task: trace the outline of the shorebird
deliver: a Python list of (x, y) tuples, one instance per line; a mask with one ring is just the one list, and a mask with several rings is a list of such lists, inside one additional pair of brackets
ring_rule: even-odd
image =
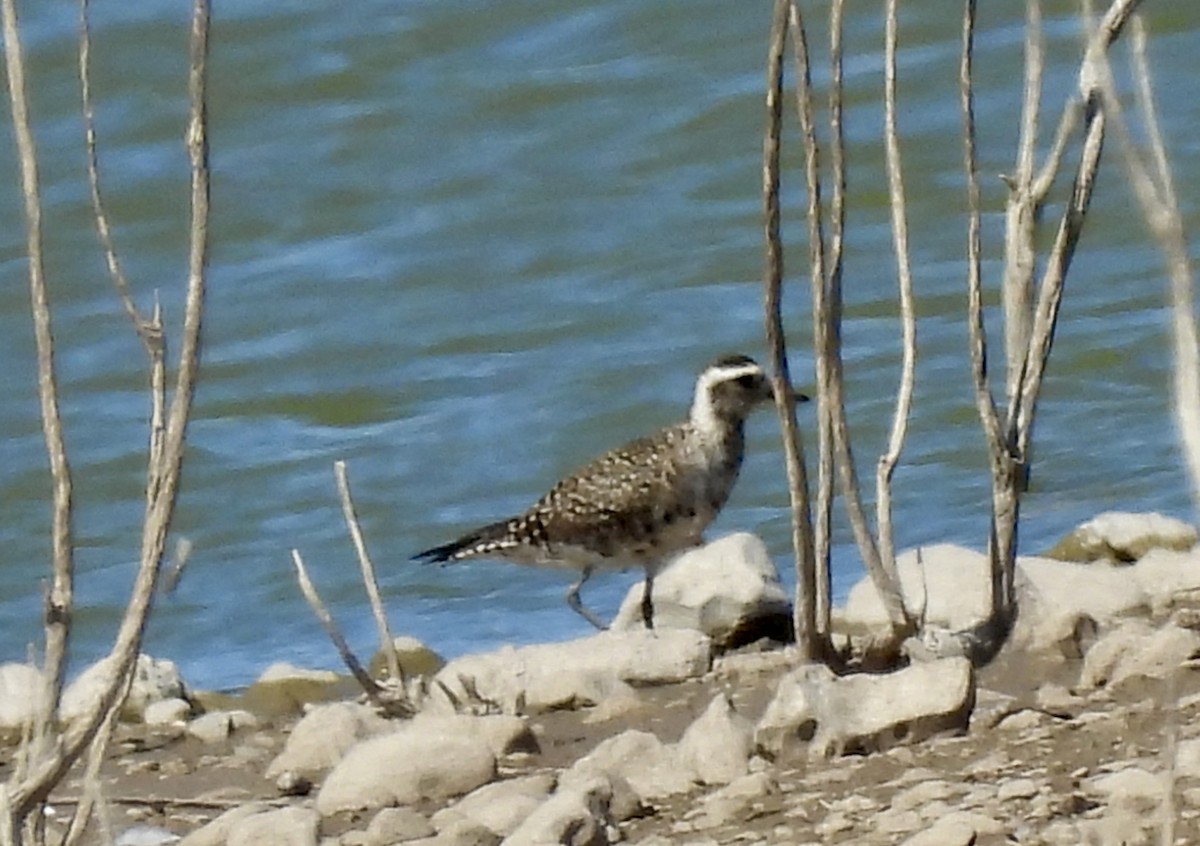
[(579, 577), (565, 594), (568, 605), (600, 630), (607, 626), (581, 602), (579, 591), (595, 569), (618, 570), (640, 565), (646, 572), (641, 609), (646, 628), (653, 628), (653, 581), (657, 572), (675, 555), (702, 542), (702, 534), (724, 506), (738, 476), (744, 456), (744, 422), (753, 408), (774, 397), (768, 378), (755, 360), (741, 354), (719, 358), (699, 373), (688, 419), (606, 453), (560, 481), (524, 513), (477, 528), (456, 540), (418, 553), (413, 560), (440, 563), (490, 557), (525, 565), (579, 570)]

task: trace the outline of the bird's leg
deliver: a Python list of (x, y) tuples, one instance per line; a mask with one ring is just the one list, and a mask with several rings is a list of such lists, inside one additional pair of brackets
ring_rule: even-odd
[(591, 575), (592, 570), (591, 566), (584, 566), (577, 581), (572, 584), (566, 594), (566, 600), (569, 606), (599, 630), (607, 630), (608, 626), (592, 612), (583, 605), (579, 595), (581, 588)]
[(646, 572), (643, 595), (641, 605), (642, 615), (645, 625), (648, 630), (653, 630), (653, 607), (652, 594), (654, 575), (653, 571), (648, 569)]

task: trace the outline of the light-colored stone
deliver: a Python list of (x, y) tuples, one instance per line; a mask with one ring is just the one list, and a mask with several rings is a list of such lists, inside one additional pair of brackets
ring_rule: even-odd
[(920, 809), (932, 802), (945, 800), (958, 795), (960, 791), (943, 779), (925, 780), (899, 792), (892, 798), (891, 805), (892, 809), (898, 811), (914, 809)]
[(191, 713), (192, 708), (190, 703), (185, 700), (177, 698), (170, 698), (151, 703), (144, 709), (143, 720), (147, 725), (156, 726), (166, 726), (182, 724), (187, 720)]
[(1125, 621), (1101, 637), (1086, 654), (1080, 676), (1080, 687), (1086, 689), (1108, 686), (1116, 686), (1127, 680), (1139, 677), (1164, 678), (1175, 672), (1182, 664), (1200, 650), (1200, 633), (1171, 624), (1156, 628), (1143, 620), (1134, 619)]
[(499, 704), (505, 713), (530, 713), (595, 704), (623, 689), (623, 684), (643, 685), (676, 682), (704, 674), (711, 663), (711, 641), (700, 632), (685, 630), (607, 632), (564, 643), (540, 644), (518, 648), (506, 647), (495, 652), (466, 656), (453, 660), (437, 674), (432, 701), (445, 710), (454, 710), (439, 687), (444, 684), (460, 702), (471, 702), (470, 687), (487, 701)]
[(1155, 812), (1166, 795), (1168, 780), (1141, 767), (1130, 766), (1111, 773), (1096, 776), (1088, 780), (1086, 784), (1090, 791), (1103, 797), (1114, 811), (1141, 815)]
[(975, 681), (970, 661), (964, 658), (951, 658), (913, 665), (886, 675), (861, 674), (837, 677), (824, 665), (806, 665), (783, 677), (755, 732), (755, 744), (771, 756), (778, 756), (796, 740), (811, 738), (810, 751), (824, 755), (885, 749), (898, 741), (916, 742), (938, 732), (966, 728), (974, 701)]
[(179, 842), (179, 846), (225, 846), (230, 832), (237, 824), (252, 816), (262, 814), (272, 809), (264, 803), (252, 802), (229, 809), (203, 826), (185, 835)]
[(293, 728), (282, 751), (269, 765), (265, 777), (275, 781), (282, 773), (290, 771), (311, 779), (321, 775), (334, 766), (354, 744), (365, 738), (393, 731), (394, 725), (380, 716), (371, 707), (353, 702), (340, 702), (314, 706)]
[(743, 820), (753, 814), (755, 806), (768, 796), (779, 793), (779, 785), (773, 776), (765, 772), (757, 772), (741, 776), (703, 798), (701, 805), (701, 815), (698, 822), (707, 827), (713, 827)]
[[(750, 533), (736, 533), (721, 538), (677, 557), (655, 578), (653, 597), (656, 629), (677, 628), (696, 629), (709, 636), (719, 649), (769, 636), (782, 640), (787, 635), (791, 614), (789, 597), (782, 585), (775, 565), (762, 541)], [(641, 629), (644, 625), (641, 614), (642, 584), (630, 588), (612, 625), (613, 630)]]
[(496, 757), (486, 743), (476, 734), (457, 732), (438, 732), (424, 728), (416, 729), (410, 724), (393, 733), (364, 740), (354, 746), (330, 772), (317, 796), (316, 807), (323, 817), (340, 811), (378, 808), (394, 804), (413, 804), (422, 800), (444, 800), (467, 793), (491, 780), (496, 775)]
[(225, 741), (237, 730), (256, 727), (258, 722), (256, 717), (248, 711), (234, 710), (232, 711), (216, 711), (205, 714), (187, 724), (187, 733), (205, 743), (219, 743)]
[(435, 813), (432, 818), (433, 826), (440, 830), (448, 826), (452, 819), (465, 818), (494, 832), (503, 837), (510, 834), (542, 803), (555, 787), (557, 781), (553, 775), (543, 773), (501, 781), (486, 785), (470, 793), (454, 804)]
[[(122, 718), (133, 721), (141, 721), (148, 704), (166, 699), (186, 699), (188, 694), (184, 683), (175, 664), (168, 660), (155, 659), (142, 653), (136, 660), (133, 678), (128, 695), (122, 708)], [(106, 657), (86, 668), (74, 682), (67, 686), (62, 697), (60, 713), (63, 719), (69, 722), (79, 718), (93, 706), (110, 682), (112, 662)]]
[(676, 746), (665, 744), (650, 732), (627, 730), (621, 734), (604, 740), (590, 753), (576, 762), (561, 778), (560, 786), (574, 784), (573, 780), (584, 774), (616, 775), (624, 778), (643, 801), (688, 792), (695, 786), (695, 778), (691, 768), (681, 764)]
[(504, 714), (492, 714), (477, 716), (425, 713), (417, 715), (411, 722), (409, 730), (417, 732), (426, 731), (435, 734), (459, 734), (479, 739), (498, 757), (518, 752), (536, 753), (539, 749), (536, 738), (530, 728), (528, 718)]
[(114, 846), (165, 846), (176, 843), (182, 838), (177, 834), (158, 826), (140, 824), (131, 826), (120, 833), (114, 841)]
[(316, 812), (308, 808), (288, 807), (251, 815), (233, 824), (228, 834), (225, 846), (316, 846), (318, 842), (318, 828), (320, 820)]
[[(1021, 609), (1011, 639), (1013, 644), (1029, 650), (1063, 649), (1063, 643), (1077, 637), (1077, 630), (1083, 619), (1104, 623), (1136, 610), (1149, 608), (1150, 598), (1128, 569), (1104, 564), (1084, 565), (1037, 557), (1018, 558), (1015, 587)], [(955, 544), (936, 544), (904, 552), (897, 557), (902, 587), (910, 608), (923, 608), (928, 624), (957, 631), (969, 628), (986, 618), (990, 604), (989, 559), (981, 553)], [(853, 587), (839, 616), (847, 625), (877, 628), (887, 623), (886, 613), (871, 580), (864, 578)]]
[(606, 776), (598, 773), (585, 778), (578, 778), (569, 785), (560, 785), (559, 789), (528, 816), (503, 842), (503, 846), (546, 846), (550, 844), (563, 844), (567, 846), (606, 846), (610, 842), (607, 830), (612, 821), (609, 808), (613, 798), (612, 784)]
[(1082, 524), (1061, 540), (1047, 556), (1069, 561), (1088, 562), (1102, 559), (1125, 564), (1136, 562), (1154, 548), (1180, 552), (1188, 551), (1196, 545), (1198, 537), (1196, 528), (1184, 521), (1155, 512), (1141, 513), (1111, 511), (1102, 513)]
[(34, 719), (37, 712), (42, 682), (40, 673), (33, 665), (18, 663), (0, 664), (0, 731), (15, 730)]
[(271, 683), (283, 681), (300, 680), (312, 681), (322, 683), (336, 683), (342, 678), (339, 674), (331, 670), (314, 669), (300, 667), (289, 662), (274, 662), (264, 669), (255, 683)]
[(702, 715), (687, 728), (677, 745), (678, 759), (682, 765), (689, 768), (698, 782), (711, 785), (726, 784), (747, 773), (753, 750), (753, 723), (736, 711), (729, 697), (723, 693), (716, 696)]
[(932, 826), (911, 836), (902, 842), (902, 846), (971, 846), (975, 843), (979, 833), (973, 825), (960, 817), (943, 817), (935, 822)]
[[(437, 653), (419, 640), (409, 636), (399, 636), (394, 638), (393, 642), (401, 672), (407, 678), (420, 677), (432, 677), (446, 664), (445, 660)], [(375, 653), (368, 665), (368, 672), (373, 678), (384, 679), (389, 678), (388, 661), (382, 649)]]
[(372, 819), (366, 831), (365, 843), (369, 846), (386, 846), (432, 836), (436, 833), (435, 828), (427, 818), (415, 810), (407, 807), (383, 808)]
[(1021, 777), (1005, 781), (997, 789), (997, 800), (1001, 802), (1033, 798), (1040, 792), (1036, 783), (1030, 778)]

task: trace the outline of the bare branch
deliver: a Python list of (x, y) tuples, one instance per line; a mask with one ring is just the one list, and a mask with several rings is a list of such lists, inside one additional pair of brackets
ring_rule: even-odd
[[(206, 270), (209, 180), (207, 162), (206, 117), (206, 74), (210, 12), (207, 0), (194, 0), (189, 80), (190, 114), (187, 137), (192, 174), (192, 203), (191, 242), (183, 338), (178, 374), (161, 452), (155, 462), (153, 433), (140, 563), (129, 602), (110, 653), (105, 660), (109, 678), (97, 698), (60, 738), (53, 755), (44, 756), (31, 767), (26, 779), (9, 791), (10, 812), (19, 821), (46, 799), (51, 789), (59, 782), (127, 694), (152, 603), (174, 509), (183, 460), (185, 436), (198, 368)], [(12, 0), (2, 0), (10, 9)]]
[(910, 263), (905, 193), (897, 126), (896, 62), (897, 44), (897, 0), (888, 0), (886, 14), (885, 51), (885, 145), (894, 250), (896, 254), (902, 334), (902, 365), (895, 412), (886, 451), (878, 459), (876, 480), (877, 502), (877, 520), (880, 556), (884, 566), (899, 585), (895, 557), (891, 481), (904, 444), (915, 385), (916, 343), (917, 329), (914, 294)]
[(349, 487), (345, 461), (336, 461), (334, 465), (335, 476), (340, 496), (344, 516), (359, 560), (364, 582), (381, 642), (381, 649), (386, 659), (390, 677), (404, 689), (405, 681), (396, 651), (394, 641), (380, 595), (374, 567), (366, 548), (365, 541), (355, 511)]
[(1138, 153), (1121, 106), (1106, 57), (1099, 74), (1105, 109), (1112, 119), (1132, 187), (1149, 229), (1162, 250), (1169, 279), (1169, 298), (1172, 306), (1173, 408), (1182, 448), (1189, 472), (1195, 506), (1200, 512), (1200, 343), (1196, 331), (1193, 275), (1189, 248), (1155, 104), (1150, 72), (1146, 56), (1146, 35), (1143, 22), (1137, 16), (1133, 18), (1131, 60), (1138, 109), (1150, 147), (1144, 157)]
[(45, 610), (45, 632), (46, 640), (44, 705), (51, 713), (56, 712), (61, 695), (66, 667), (73, 601), (74, 572), (73, 565), (72, 483), (59, 406), (50, 308), (44, 269), (40, 187), (36, 147), (29, 114), (25, 78), (25, 65), (14, 0), (4, 0), (0, 5), (2, 11), (6, 69), (19, 160), (26, 224), (26, 249), (37, 358), (38, 387), (44, 436), (49, 459), (53, 489), (52, 544), (52, 577)]
[(333, 643), (343, 661), (371, 701), (378, 707), (385, 707), (381, 696), (382, 688), (366, 671), (351, 650), (340, 629), (320, 597), (309, 576), (298, 549), (292, 549), (291, 554), (300, 587), (306, 600)]
[(816, 622), (817, 575), (813, 549), (811, 514), (802, 440), (795, 413), (795, 395), (790, 378), (781, 313), (781, 289), (783, 273), (783, 249), (780, 234), (779, 168), (782, 115), (783, 56), (787, 34), (789, 0), (776, 0), (770, 36), (767, 79), (767, 126), (764, 138), (763, 167), (764, 225), (766, 244), (764, 311), (766, 336), (772, 359), (773, 385), (777, 411), (780, 419), (789, 489), (793, 548), (796, 562), (797, 585), (793, 613), (796, 644), (806, 658), (818, 658), (822, 652), (817, 638), (821, 631)]

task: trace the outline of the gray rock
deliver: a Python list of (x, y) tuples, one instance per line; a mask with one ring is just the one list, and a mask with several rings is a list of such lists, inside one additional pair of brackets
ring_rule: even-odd
[(431, 700), (445, 712), (454, 708), (440, 688), (444, 685), (460, 703), (471, 703), (474, 694), (506, 713), (531, 713), (596, 704), (631, 683), (642, 685), (676, 682), (705, 673), (711, 662), (711, 641), (699, 632), (684, 630), (647, 631), (606, 632), (565, 643), (540, 644), (462, 657), (449, 662), (436, 676)]
[(233, 824), (229, 831), (225, 846), (317, 846), (318, 840), (319, 815), (309, 808), (290, 807), (250, 815)]
[(1154, 512), (1146, 513), (1116, 512), (1103, 512), (1079, 526), (1057, 544), (1047, 557), (1080, 562), (1089, 562), (1102, 559), (1127, 564), (1137, 561), (1154, 549), (1163, 549), (1181, 552), (1192, 549), (1198, 541), (1197, 528), (1180, 520)]
[(1200, 633), (1171, 624), (1156, 629), (1144, 620), (1127, 620), (1101, 637), (1086, 654), (1080, 676), (1080, 688), (1092, 689), (1104, 686), (1116, 686), (1127, 680), (1139, 677), (1164, 678), (1175, 672), (1181, 665), (1200, 650)]
[(861, 674), (837, 677), (824, 665), (806, 665), (783, 677), (755, 732), (755, 744), (771, 756), (780, 756), (793, 741), (811, 738), (810, 751), (822, 755), (881, 750), (899, 741), (916, 742), (940, 731), (965, 729), (974, 703), (974, 672), (968, 659), (950, 658), (924, 664), (916, 664), (886, 675)]
[(574, 780), (583, 775), (613, 775), (624, 778), (642, 801), (688, 792), (695, 786), (695, 777), (690, 766), (683, 765), (676, 747), (664, 743), (651, 733), (635, 730), (627, 730), (621, 734), (603, 741), (590, 753), (576, 762), (561, 778), (560, 787), (574, 784)]
[(365, 740), (353, 747), (329, 774), (317, 796), (316, 807), (323, 817), (342, 811), (377, 808), (395, 804), (413, 804), (422, 800), (443, 800), (467, 793), (491, 780), (496, 774), (496, 757), (486, 743), (477, 734), (429, 730), (409, 723), (394, 733)]
[[(186, 687), (175, 664), (168, 660), (155, 659), (142, 653), (137, 658), (129, 694), (122, 708), (122, 718), (133, 721), (142, 721), (147, 705), (166, 699), (186, 699), (188, 695)], [(99, 698), (110, 682), (112, 665), (110, 659), (105, 658), (85, 669), (81, 675), (65, 689), (62, 697), (60, 713), (64, 721), (73, 721), (87, 712)]]
[(578, 779), (568, 785), (561, 785), (557, 791), (530, 814), (520, 826), (504, 839), (503, 846), (545, 846), (549, 844), (562, 844), (566, 846), (607, 846), (610, 842), (607, 831), (612, 822), (610, 807), (613, 797), (612, 783), (605, 775), (596, 774), (586, 778)]
[(205, 743), (219, 743), (225, 741), (237, 730), (257, 727), (258, 721), (254, 715), (246, 711), (233, 710), (231, 711), (215, 711), (202, 715), (187, 725), (187, 733)]
[(1102, 797), (1114, 811), (1128, 813), (1141, 816), (1157, 812), (1160, 804), (1167, 794), (1170, 783), (1168, 779), (1136, 766), (1129, 766), (1115, 772), (1099, 775), (1087, 780), (1086, 785), (1089, 791)]
[[(1104, 623), (1130, 612), (1149, 608), (1150, 597), (1136, 578), (1131, 578), (1128, 568), (1075, 564), (1046, 558), (1022, 557), (1017, 560), (1016, 590), (1022, 610), (1011, 638), (1012, 644), (1031, 651), (1060, 650), (1077, 636), (1077, 630), (1084, 619)], [(927, 624), (952, 630), (965, 630), (986, 618), (990, 605), (990, 579), (987, 555), (954, 544), (936, 544), (904, 552), (896, 558), (903, 590), (910, 608), (924, 607)], [(840, 614), (846, 625), (877, 628), (887, 623), (886, 613), (872, 582), (865, 577), (853, 587)]]
[(177, 834), (158, 826), (140, 824), (131, 826), (120, 833), (114, 841), (114, 846), (164, 846), (178, 842), (182, 838)]
[(542, 803), (555, 787), (557, 781), (553, 775), (543, 773), (501, 781), (483, 786), (465, 796), (456, 803), (435, 813), (432, 818), (433, 826), (440, 830), (447, 827), (454, 820), (464, 818), (488, 829), (503, 837), (510, 834)]
[(147, 725), (156, 726), (168, 726), (180, 724), (186, 722), (192, 711), (192, 706), (187, 700), (176, 698), (172, 698), (151, 703), (144, 709), (143, 720)]
[(435, 828), (425, 816), (409, 807), (383, 808), (372, 819), (366, 831), (365, 842), (371, 846), (389, 846), (393, 844), (430, 837), (435, 834)]
[(706, 710), (685, 732), (677, 746), (677, 753), (680, 764), (690, 769), (697, 781), (706, 784), (726, 784), (747, 773), (753, 750), (753, 724), (735, 710), (727, 694), (718, 694)]
[(230, 809), (203, 826), (185, 835), (179, 842), (179, 846), (224, 846), (232, 829), (242, 821), (252, 816), (262, 814), (270, 810), (270, 806), (263, 803), (250, 802)]
[(0, 731), (17, 730), (23, 725), (33, 720), (36, 715), (41, 695), (42, 681), (40, 672), (30, 664), (15, 663), (0, 664)]
[(351, 702), (341, 702), (314, 706), (293, 728), (282, 751), (269, 765), (264, 776), (272, 781), (289, 771), (310, 779), (319, 777), (336, 764), (352, 746), (363, 739), (392, 731), (395, 726), (367, 706)]
[(779, 786), (774, 777), (765, 772), (756, 772), (739, 777), (704, 797), (701, 803), (701, 815), (696, 822), (706, 827), (713, 827), (746, 820), (754, 813), (755, 806), (767, 797), (779, 793)]
[[(655, 623), (657, 629), (678, 628), (699, 630), (711, 638), (716, 647), (723, 649), (754, 641), (766, 635), (783, 641), (790, 635), (791, 615), (789, 596), (781, 584), (776, 567), (762, 541), (750, 533), (734, 533), (676, 557), (656, 578), (654, 588)], [(637, 584), (629, 590), (612, 625), (614, 631), (644, 628), (641, 612), (643, 585)]]
[(944, 817), (938, 820), (930, 827), (913, 835), (902, 842), (902, 846), (971, 846), (975, 843), (979, 833), (974, 826), (961, 817)]

